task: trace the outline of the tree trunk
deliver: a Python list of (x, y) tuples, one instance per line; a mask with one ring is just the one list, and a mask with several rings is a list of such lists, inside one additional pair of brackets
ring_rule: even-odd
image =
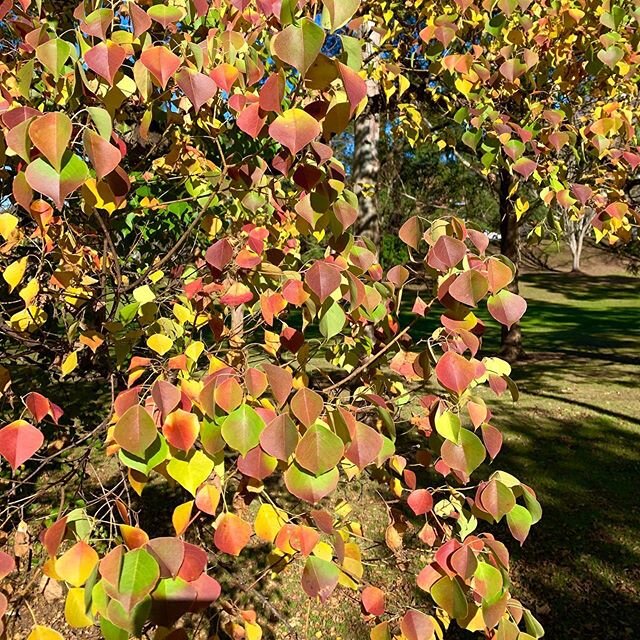
[[(509, 195), (513, 180), (511, 176), (506, 170), (501, 170), (500, 175), (499, 196), (500, 228), (501, 238), (500, 243), (502, 255), (510, 259), (514, 265), (515, 269), (514, 279), (507, 288), (514, 293), (519, 293), (520, 243), (519, 226), (514, 205)], [(522, 333), (520, 323), (516, 323), (509, 329), (503, 326), (502, 330), (500, 356), (509, 362), (514, 362), (524, 355), (522, 344)]]
[(579, 235), (575, 246), (575, 250), (572, 250), (572, 272), (581, 272), (581, 256), (583, 245), (583, 236)]
[(378, 146), (380, 137), (379, 115), (371, 111), (368, 111), (355, 121), (354, 127), (355, 131), (354, 152), (352, 174), (355, 190), (359, 200), (359, 215), (356, 225), (357, 234), (368, 238), (377, 246), (380, 241), (380, 226), (376, 198), (377, 183), (379, 168)]

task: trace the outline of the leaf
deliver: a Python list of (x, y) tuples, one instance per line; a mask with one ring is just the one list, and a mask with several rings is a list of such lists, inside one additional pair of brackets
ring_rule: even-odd
[(61, 74), (67, 61), (72, 54), (73, 49), (71, 43), (59, 38), (52, 38), (36, 47), (35, 56), (44, 66), (47, 70), (53, 74), (56, 81)]
[(165, 29), (171, 24), (181, 21), (185, 14), (185, 10), (177, 6), (170, 6), (161, 4), (157, 4), (148, 8), (147, 11), (148, 16), (153, 20), (159, 23)]
[(195, 503), (197, 508), (201, 511), (210, 515), (215, 515), (220, 499), (220, 492), (216, 486), (212, 484), (205, 484), (197, 491)]
[(360, 5), (360, 0), (322, 0), (329, 19), (331, 31), (335, 31), (342, 27), (349, 22), (357, 11)]
[(122, 159), (122, 155), (119, 149), (97, 133), (89, 129), (85, 129), (83, 133), (83, 145), (86, 153), (91, 163), (96, 171), (96, 175), (99, 181), (112, 172), (120, 163)]
[(236, 67), (228, 63), (224, 63), (214, 68), (210, 73), (210, 77), (219, 88), (228, 94), (231, 93), (232, 88), (235, 83), (240, 77), (240, 73)]
[(26, 180), (31, 188), (51, 198), (59, 210), (62, 208), (65, 199), (85, 182), (89, 176), (89, 170), (84, 160), (75, 154), (71, 154), (63, 165), (60, 174), (42, 158), (37, 158), (26, 167), (25, 174)]
[(490, 514), (494, 519), (497, 522), (515, 506), (515, 498), (512, 490), (501, 482), (493, 478), (484, 486), (478, 496), (480, 508)]
[(400, 629), (407, 640), (431, 640), (434, 636), (435, 630), (435, 626), (432, 618), (419, 611), (413, 609), (409, 609), (400, 620)]
[(9, 286), (9, 291), (12, 292), (19, 285), (22, 280), (26, 270), (28, 262), (28, 255), (13, 262), (4, 269), (2, 274), (3, 278)]
[(420, 218), (417, 216), (412, 216), (400, 227), (398, 234), (401, 240), (406, 244), (415, 250), (418, 250), (420, 242), (422, 238), (422, 224)]
[(366, 586), (362, 593), (361, 598), (362, 604), (366, 612), (372, 615), (381, 616), (385, 613), (385, 592), (378, 588), (373, 586)]
[(321, 414), (324, 407), (322, 397), (314, 391), (304, 387), (297, 392), (291, 400), (290, 404), (292, 412), (297, 419), (307, 428), (311, 426)]
[(462, 429), (460, 435), (460, 444), (455, 444), (448, 440), (443, 443), (441, 450), (441, 454), (444, 461), (449, 467), (470, 476), (473, 471), (479, 467), (486, 457), (486, 451), (480, 439), (471, 431), (467, 429)]
[(237, 409), (227, 417), (222, 425), (221, 434), (226, 443), (232, 448), (238, 451), (244, 456), (252, 449), (258, 445), (260, 441), (260, 435), (265, 427), (265, 423), (253, 408), (245, 404)]
[(468, 605), (463, 591), (457, 579), (444, 576), (435, 582), (431, 588), (430, 593), (437, 605), (444, 609), (450, 617), (461, 620), (467, 616), (468, 610)]
[(195, 442), (200, 431), (200, 426), (198, 418), (195, 414), (185, 411), (181, 409), (177, 409), (168, 416), (162, 427), (163, 433), (169, 444), (174, 447), (183, 451), (187, 451), (191, 450)]
[(143, 51), (140, 57), (140, 61), (149, 72), (155, 77), (164, 91), (169, 79), (177, 70), (181, 62), (180, 58), (166, 47), (157, 45), (149, 48)]
[(216, 83), (209, 76), (191, 69), (184, 67), (176, 74), (176, 80), (178, 85), (189, 99), (193, 106), (196, 112), (210, 99), (216, 94), (217, 90)]
[(175, 530), (176, 536), (182, 536), (185, 532), (191, 522), (191, 517), (194, 501), (192, 500), (176, 506), (172, 515), (172, 524)]
[(343, 456), (344, 452), (344, 445), (341, 439), (328, 428), (318, 424), (314, 424), (306, 432), (296, 447), (295, 456), (297, 463), (302, 467), (316, 476), (320, 476), (336, 466)]
[(360, 104), (367, 96), (367, 86), (365, 80), (355, 71), (346, 65), (337, 62), (338, 69), (343, 82), (350, 105), (350, 117), (352, 117)]
[(476, 369), (472, 362), (468, 360), (463, 356), (451, 351), (447, 351), (439, 360), (435, 368), (435, 372), (438, 380), (442, 386), (458, 394), (460, 394), (468, 388), (471, 383), (476, 377)]
[(476, 270), (472, 269), (459, 274), (449, 288), (449, 294), (456, 300), (466, 305), (475, 307), (480, 300), (485, 296), (488, 291), (488, 282), (486, 277)]
[(319, 122), (312, 116), (302, 109), (297, 108), (293, 108), (284, 112), (275, 119), (271, 124), (269, 128), (269, 135), (275, 140), (283, 145), (294, 155), (319, 136), (321, 132), (321, 128)]
[(522, 546), (527, 537), (532, 523), (532, 517), (529, 511), (524, 506), (516, 504), (507, 515), (507, 522), (509, 529)]
[(448, 410), (443, 413), (437, 413), (435, 417), (435, 423), (436, 431), (444, 438), (457, 444), (459, 442), (460, 432), (462, 427), (460, 419), (458, 415), (451, 411)]
[(330, 339), (340, 333), (344, 327), (347, 320), (346, 315), (338, 302), (332, 301), (322, 314), (320, 319), (319, 326), (320, 332), (326, 339)]
[(208, 479), (214, 468), (214, 462), (205, 454), (201, 451), (197, 450), (186, 460), (176, 458), (172, 458), (167, 465), (167, 473), (173, 478), (190, 493), (195, 496), (198, 487)]
[(295, 68), (304, 76), (319, 55), (325, 40), (325, 34), (323, 29), (309, 18), (305, 18), (300, 21), (300, 26), (290, 25), (276, 35), (272, 40), (271, 46), (272, 52), (277, 58)]
[(333, 562), (313, 556), (309, 556), (306, 561), (302, 576), (302, 588), (309, 597), (319, 597), (322, 603), (326, 602), (336, 587), (340, 576), (340, 569)]
[(427, 262), (429, 266), (440, 271), (445, 272), (460, 263), (465, 256), (467, 252), (466, 248), (463, 242), (455, 238), (444, 235), (440, 236), (428, 253)]
[(162, 356), (171, 350), (174, 344), (173, 340), (169, 337), (159, 333), (157, 333), (150, 336), (147, 340), (147, 346), (153, 351)]
[(78, 362), (77, 351), (74, 351), (68, 354), (61, 365), (62, 378), (68, 375), (77, 368)]
[(44, 437), (40, 430), (23, 420), (17, 420), (0, 429), (0, 454), (7, 460), (14, 471), (31, 457), (41, 447), (44, 442)]
[(55, 569), (56, 573), (60, 578), (74, 587), (81, 587), (89, 578), (94, 569), (98, 563), (99, 557), (95, 550), (83, 541), (78, 542), (59, 558), (55, 561)]
[(231, 513), (227, 513), (222, 515), (218, 521), (214, 537), (214, 545), (221, 551), (237, 557), (248, 543), (253, 532), (251, 525), (236, 515)]
[(496, 294), (489, 297), (487, 303), (487, 307), (492, 317), (500, 323), (509, 329), (520, 320), (526, 311), (527, 307), (527, 303), (524, 298), (505, 289), (503, 289)]
[(67, 624), (73, 628), (85, 628), (93, 625), (93, 620), (88, 614), (87, 608), (85, 602), (85, 590), (82, 588), (72, 588), (68, 591), (65, 603), (65, 616)]
[(375, 430), (362, 422), (356, 422), (355, 428), (351, 436), (351, 441), (344, 454), (346, 458), (362, 470), (377, 459), (383, 445), (383, 436)]
[(310, 289), (316, 294), (322, 303), (335, 291), (340, 287), (341, 279), (341, 274), (338, 268), (324, 261), (317, 261), (310, 267), (305, 275), (305, 282)]
[(175, 385), (165, 380), (156, 380), (151, 390), (151, 394), (157, 408), (160, 411), (163, 422), (171, 412), (178, 407), (181, 399), (181, 392)]
[(63, 636), (58, 632), (48, 627), (40, 625), (35, 625), (32, 629), (27, 638), (27, 640), (65, 640)]
[(113, 434), (114, 440), (126, 451), (136, 456), (144, 458), (145, 452), (156, 439), (158, 435), (156, 425), (146, 409), (139, 405), (134, 405), (127, 410), (120, 418), (116, 424)]
[(32, 142), (41, 153), (46, 157), (57, 172), (60, 172), (63, 156), (68, 149), (73, 127), (71, 121), (67, 115), (63, 113), (56, 112), (52, 113), (47, 113), (33, 121), (29, 129), (29, 136)]
[(154, 588), (160, 576), (160, 571), (158, 563), (152, 555), (146, 549), (135, 549), (124, 554), (118, 583), (119, 601), (129, 610), (144, 599)]
[(294, 462), (287, 470), (284, 475), (285, 482), (287, 489), (292, 495), (312, 504), (318, 502), (323, 498), (332, 493), (335, 489), (339, 480), (339, 473), (337, 468), (333, 468), (324, 474), (317, 476), (310, 474), (304, 470)]
[(279, 406), (282, 406), (287, 400), (292, 388), (293, 382), (293, 376), (288, 370), (266, 362), (263, 367), (269, 382), (274, 398)]
[(260, 447), (268, 454), (279, 460), (287, 461), (294, 452), (299, 440), (298, 430), (288, 414), (281, 414), (271, 421), (264, 430), (260, 433)]
[(88, 67), (107, 81), (110, 86), (113, 86), (114, 78), (124, 62), (127, 56), (126, 50), (119, 45), (111, 41), (106, 41), (98, 44), (87, 51), (84, 55), (84, 59)]
[(278, 533), (287, 521), (287, 516), (285, 511), (276, 508), (269, 504), (262, 504), (258, 510), (254, 524), (255, 533), (259, 539), (265, 542), (273, 543)]
[(427, 489), (417, 489), (419, 490), (412, 491), (407, 500), (408, 504), (416, 516), (423, 515), (432, 510), (434, 502), (432, 494)]
[(231, 413), (241, 405), (244, 399), (244, 396), (242, 388), (235, 377), (229, 377), (216, 384), (214, 391), (215, 404), (227, 413)]

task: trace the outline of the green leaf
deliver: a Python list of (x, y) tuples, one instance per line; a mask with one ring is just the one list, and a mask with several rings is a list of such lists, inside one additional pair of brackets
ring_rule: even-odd
[(357, 11), (360, 5), (360, 0), (323, 0), (324, 8), (322, 18), (323, 24), (330, 26), (331, 31), (335, 31), (349, 22)]
[(126, 466), (143, 474), (149, 476), (152, 470), (167, 459), (169, 456), (169, 448), (164, 437), (160, 433), (158, 436), (147, 449), (143, 452), (143, 456), (140, 457), (130, 453), (123, 449), (120, 450), (118, 454), (121, 462)]
[(343, 456), (344, 452), (344, 444), (341, 439), (328, 428), (317, 422), (308, 429), (298, 444), (295, 451), (295, 458), (299, 465), (316, 476), (323, 474), (336, 466)]
[(167, 465), (167, 472), (173, 478), (190, 493), (195, 496), (198, 487), (207, 480), (214, 468), (214, 462), (205, 454), (197, 449), (188, 459), (172, 458)]
[(522, 545), (527, 537), (532, 523), (532, 517), (528, 510), (523, 505), (516, 504), (507, 515), (507, 523), (512, 534), (520, 543)]
[(114, 429), (113, 436), (116, 442), (123, 449), (128, 452), (139, 458), (145, 459), (146, 455), (146, 451), (158, 437), (158, 431), (153, 419), (143, 406), (136, 405), (129, 408), (119, 419)]
[(277, 58), (298, 70), (303, 77), (319, 55), (325, 40), (325, 31), (309, 18), (304, 18), (301, 22), (301, 26), (290, 25), (274, 37), (271, 44), (272, 52)]
[(320, 332), (327, 340), (339, 334), (346, 324), (346, 315), (337, 301), (330, 301), (328, 306), (322, 314), (319, 325)]
[(294, 462), (285, 473), (284, 477), (287, 490), (293, 495), (309, 503), (316, 503), (334, 491), (337, 485), (339, 478), (339, 473), (337, 468), (333, 468), (327, 472), (317, 477), (307, 472)]
[(221, 432), (222, 437), (229, 446), (238, 451), (244, 456), (252, 449), (258, 445), (260, 440), (260, 435), (266, 425), (263, 420), (251, 406), (245, 404), (241, 406), (228, 416), (222, 425)]
[(150, 553), (143, 549), (136, 549), (126, 553), (123, 558), (118, 586), (120, 594), (120, 602), (128, 609), (132, 608), (153, 590), (160, 576), (160, 570), (157, 562)]
[(446, 576), (441, 578), (431, 587), (430, 592), (436, 604), (446, 611), (450, 617), (457, 619), (463, 619), (468, 614), (468, 605), (463, 591), (457, 579), (453, 579)]
[(62, 74), (65, 64), (73, 52), (72, 44), (59, 38), (54, 38), (37, 46), (35, 54), (37, 59), (42, 63), (47, 70), (53, 74), (56, 80)]
[(306, 561), (302, 576), (302, 588), (309, 597), (319, 597), (323, 603), (327, 600), (337, 585), (340, 574), (340, 569), (333, 562), (313, 556), (309, 556)]
[(436, 415), (435, 422), (436, 431), (444, 438), (453, 442), (459, 444), (461, 428), (461, 422), (459, 416), (448, 409), (444, 413)]

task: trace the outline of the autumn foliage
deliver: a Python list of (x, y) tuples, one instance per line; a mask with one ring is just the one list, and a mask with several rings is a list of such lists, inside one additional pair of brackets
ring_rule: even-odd
[[(338, 588), (353, 591), (375, 639), (430, 640), (454, 625), (496, 640), (527, 640), (544, 635), (541, 627), (511, 587), (505, 534), (522, 543), (542, 513), (534, 490), (498, 467), (502, 436), (491, 409), (492, 395), (517, 394), (507, 363), (482, 351), (483, 333), (518, 322), (527, 309), (525, 300), (508, 289), (516, 270), (510, 261), (488, 250), (487, 235), (454, 216), (432, 220), (413, 217), (398, 231), (412, 258), (385, 271), (378, 262), (377, 248), (353, 233), (359, 209), (346, 169), (329, 144), (368, 108), (367, 82), (378, 82), (398, 115), (394, 135), (433, 137), (410, 95), (437, 86), (419, 74), (431, 64), (445, 112), (467, 128), (464, 144), (484, 149), (487, 171), (500, 165), (521, 181), (534, 179), (548, 205), (555, 201), (578, 217), (585, 206), (597, 207), (596, 231), (613, 242), (628, 235), (633, 216), (619, 184), (622, 173), (640, 162), (628, 101), (635, 99), (638, 8), (561, 1), (550, 15), (542, 3), (508, 2), (374, 3), (345, 0), (194, 0), (163, 3), (94, 1), (60, 9), (47, 0), (0, 3), (2, 46), (0, 113), (5, 193), (0, 221), (3, 280), (0, 323), (7, 360), (0, 369), (3, 418), (0, 440), (4, 527), (12, 534), (26, 511), (42, 495), (37, 480), (65, 458), (64, 487), (82, 486), (90, 456), (110, 456), (126, 478), (84, 508), (64, 507), (47, 527), (28, 521), (43, 565), (31, 568), (65, 585), (65, 616), (69, 628), (97, 627), (107, 640), (135, 637), (186, 638), (194, 618), (218, 619), (220, 630), (233, 638), (261, 638), (261, 613), (225, 606), (218, 560), (249, 554), (257, 540), (268, 547), (270, 573), (295, 573), (309, 598), (326, 602)], [(376, 485), (389, 553), (422, 558), (414, 595), (399, 608), (386, 605), (387, 584), (371, 584), (364, 565), (368, 534), (340, 503), (342, 487), (365, 478)], [(90, 376), (110, 395), (100, 423), (72, 431), (57, 397), (29, 381), (21, 371), (33, 367), (70, 386)], [(179, 492), (180, 502), (158, 532), (140, 527), (150, 485)], [(600, 155), (603, 169), (567, 185), (560, 152), (566, 145)], [(572, 122), (559, 95), (575, 74), (600, 102), (581, 111), (582, 126)], [(9, 546), (0, 551), (0, 578), (9, 582), (18, 569)], [(536, 96), (534, 83), (558, 73), (558, 96)], [(569, 42), (558, 18), (585, 51), (576, 59), (570, 45), (562, 57), (554, 43)], [(36, 618), (30, 640), (62, 637)], [(617, 82), (630, 88), (619, 101), (607, 102)], [(576, 73), (564, 78), (559, 66), (570, 57)], [(10, 600), (0, 593), (0, 616), (12, 608)]]

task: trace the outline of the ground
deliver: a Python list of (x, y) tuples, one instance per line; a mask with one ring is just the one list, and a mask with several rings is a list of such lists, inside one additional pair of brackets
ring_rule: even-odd
[[(509, 546), (514, 564), (514, 593), (530, 606), (545, 626), (549, 640), (580, 639), (625, 640), (640, 637), (640, 426), (640, 281), (598, 253), (588, 249), (584, 264), (586, 274), (576, 275), (560, 271), (525, 272), (522, 278), (522, 292), (530, 304), (523, 325), (527, 359), (515, 365), (513, 375), (522, 392), (518, 404), (502, 398), (495, 408), (495, 423), (505, 433), (505, 445), (495, 467), (512, 472), (536, 490), (544, 508), (543, 519), (532, 531), (523, 548), (512, 542)], [(247, 596), (245, 588), (253, 583), (256, 571), (264, 568), (265, 553), (256, 549), (243, 553), (244, 573), (230, 577), (221, 566), (215, 572), (227, 589), (235, 590), (240, 605), (251, 605), (268, 617), (269, 637), (284, 638), (293, 630), (300, 639), (320, 638), (354, 640), (367, 639), (369, 626), (357, 613), (354, 592), (342, 588), (326, 606), (310, 605), (300, 588), (298, 567), (274, 579), (265, 576)], [(367, 548), (369, 580), (384, 584), (392, 602), (419, 597), (409, 572), (384, 547)], [(376, 500), (374, 483), (354, 483), (343, 496), (351, 504), (367, 535), (379, 536), (386, 524), (385, 513), (372, 507)], [(29, 600), (38, 617), (62, 625), (60, 602), (47, 606), (42, 592), (31, 592)], [(159, 509), (170, 509), (173, 502), (150, 487)], [(566, 257), (558, 256), (548, 262), (557, 269), (566, 268)], [(98, 472), (104, 479), (115, 472), (108, 464)], [(498, 346), (493, 337), (484, 346), (489, 352)], [(91, 636), (67, 630), (66, 638)], [(511, 536), (498, 526), (497, 533), (507, 541)], [(65, 391), (70, 397), (77, 392), (70, 385)], [(91, 396), (99, 406), (100, 398), (92, 389)], [(495, 336), (497, 327), (492, 326), (488, 334)]]

